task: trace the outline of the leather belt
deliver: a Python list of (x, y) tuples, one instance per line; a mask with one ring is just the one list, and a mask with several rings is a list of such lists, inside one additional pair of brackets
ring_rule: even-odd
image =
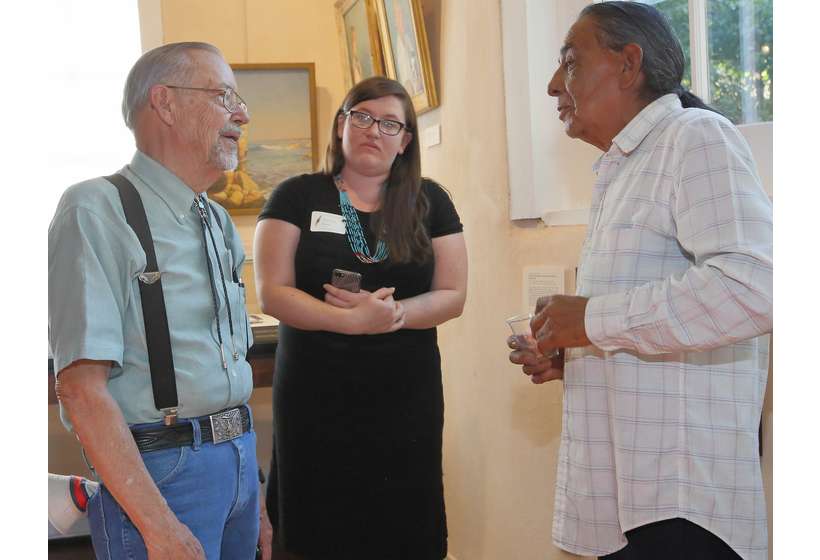
[[(250, 415), (247, 405), (237, 408), (227, 409), (211, 415), (195, 419), (200, 425), (202, 443), (213, 442), (217, 444), (237, 438), (250, 430)], [(140, 452), (145, 452), (192, 445), (194, 440), (192, 424), (181, 418), (177, 423), (167, 426), (136, 430), (132, 430), (133, 437)]]

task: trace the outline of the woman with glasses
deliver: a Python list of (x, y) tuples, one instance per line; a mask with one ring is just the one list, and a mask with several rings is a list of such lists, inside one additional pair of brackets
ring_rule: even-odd
[[(276, 188), (260, 216), (255, 237), (256, 286), (262, 309), (280, 320), (273, 393), (274, 441), (267, 504), (278, 541), (285, 549), (312, 559), (380, 558), (389, 559), (440, 560), (447, 554), (441, 463), (443, 396), (436, 326), (461, 314), (466, 294), (467, 256), (459, 217), (445, 189), (421, 175), (417, 123), (410, 97), (398, 82), (377, 76), (358, 83), (347, 95), (334, 119), (325, 172), (290, 178)], [(361, 274), (360, 288), (340, 289), (330, 282), (335, 269)]]

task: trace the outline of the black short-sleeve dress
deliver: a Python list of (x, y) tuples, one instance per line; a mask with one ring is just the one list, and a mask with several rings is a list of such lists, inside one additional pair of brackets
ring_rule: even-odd
[[(279, 542), (287, 549), (310, 559), (386, 559), (441, 560), (447, 553), (447, 535), (442, 480), (443, 391), (436, 329), (402, 329), (390, 334), (353, 336), (323, 331), (304, 331), (280, 323), (273, 388), (273, 455), (266, 505)], [(355, 258), (345, 234), (326, 231), (314, 224), (323, 212), (341, 217), (338, 192), (330, 175), (316, 174), (290, 178), (275, 189), (258, 219), (280, 219), (300, 227), (301, 233), (295, 257), (295, 286), (318, 299), (324, 299), (323, 283), (329, 283), (334, 267), (362, 273), (361, 287), (372, 292), (382, 287), (395, 287), (396, 301), (430, 291), (434, 268), (433, 258), (423, 264), (394, 264), (388, 260), (368, 265)], [(462, 232), (462, 225), (448, 194), (435, 182), (425, 179), (421, 186), (431, 205), (425, 224), (431, 238)], [(372, 255), (375, 251), (375, 239), (369, 228), (369, 213), (357, 212)]]

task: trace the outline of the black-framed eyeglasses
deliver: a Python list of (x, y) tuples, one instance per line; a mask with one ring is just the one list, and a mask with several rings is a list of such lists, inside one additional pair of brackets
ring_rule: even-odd
[(406, 124), (399, 121), (388, 119), (378, 119), (364, 112), (353, 110), (349, 110), (343, 113), (355, 127), (362, 129), (368, 129), (376, 122), (379, 130), (384, 134), (390, 136), (396, 136), (404, 129), (408, 128)]
[(219, 92), (223, 95), (220, 96), (223, 105), (228, 112), (233, 113), (240, 109), (244, 112), (248, 113), (248, 106), (235, 90), (229, 87), (223, 88), (209, 88), (182, 86), (164, 84), (167, 88), (176, 89), (191, 90), (204, 91)]

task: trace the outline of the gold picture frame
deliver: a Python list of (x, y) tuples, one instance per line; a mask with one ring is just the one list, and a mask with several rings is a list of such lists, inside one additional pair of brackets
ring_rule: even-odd
[(385, 68), (387, 76), (400, 82), (411, 96), (416, 111), (419, 115), (434, 108), (439, 105), (432, 69), (426, 32), (420, 0), (375, 0)]
[(209, 198), (222, 205), (233, 215), (258, 215), (273, 189), (286, 178), (303, 173), (313, 173), (318, 167), (318, 150), (315, 70), (314, 63), (271, 63), (267, 64), (232, 64), (238, 92), (249, 106), (250, 122), (244, 128), (239, 143), (239, 164), (236, 170), (228, 171), (207, 190)]
[(378, 22), (375, 7), (373, 0), (339, 0), (335, 3), (337, 27), (340, 39), (345, 81), (348, 89), (360, 81), (373, 76), (384, 75), (384, 69)]

